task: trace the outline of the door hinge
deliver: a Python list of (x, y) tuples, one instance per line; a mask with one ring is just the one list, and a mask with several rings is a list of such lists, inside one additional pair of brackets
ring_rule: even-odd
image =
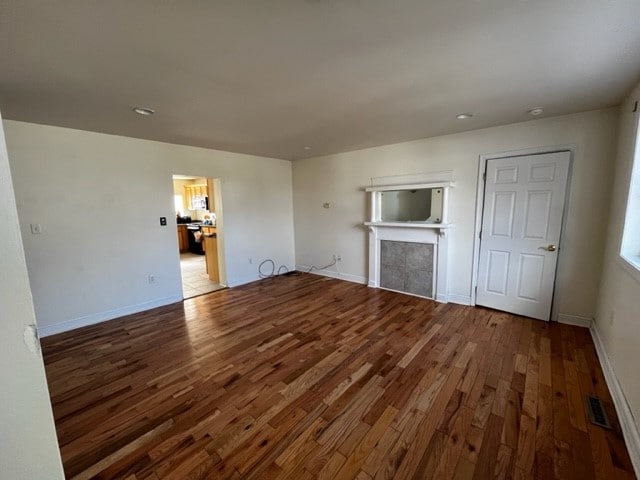
[(634, 106), (632, 112), (637, 112), (638, 110), (638, 101), (635, 101)]
[(478, 288), (476, 284), (475, 289), (475, 294), (477, 297), (477, 292)]
[(486, 172), (487, 171), (483, 172), (483, 177), (482, 175), (483, 181), (486, 181)]
[(479, 237), (481, 240), (482, 236), (482, 230), (480, 230), (479, 233)]

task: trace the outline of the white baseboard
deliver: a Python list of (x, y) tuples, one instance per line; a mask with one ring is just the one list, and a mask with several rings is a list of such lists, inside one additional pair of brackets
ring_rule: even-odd
[(592, 322), (590, 328), (591, 335), (593, 339), (596, 351), (599, 358), (607, 385), (610, 391), (621, 426), (626, 445), (637, 477), (640, 478), (640, 433), (626, 398), (612, 366), (605, 348), (597, 329), (595, 322)]
[(38, 326), (38, 336), (45, 337), (87, 326), (92, 325), (124, 316), (182, 301), (182, 295), (176, 295), (158, 299), (151, 301), (138, 304), (121, 307), (111, 310), (96, 313), (61, 322), (53, 325)]
[[(365, 277), (338, 272), (326, 269), (318, 270), (314, 269), (311, 273), (352, 282), (366, 285), (367, 281)], [(262, 280), (258, 273), (249, 276), (228, 280), (228, 286), (230, 288), (250, 283), (255, 281)], [(308, 272), (311, 267), (306, 265), (296, 265), (294, 269), (303, 272)]]
[(448, 295), (436, 293), (434, 300), (441, 303), (448, 303), (449, 299)]
[(235, 279), (227, 279), (227, 286), (231, 288), (242, 285), (257, 281), (261, 279), (258, 273), (256, 273), (249, 276), (237, 278)]
[[(360, 276), (328, 270), (314, 270), (311, 273), (352, 282), (367, 285), (373, 288), (382, 288), (380, 287), (376, 287), (373, 282), (369, 282), (366, 277)], [(434, 300), (443, 303), (451, 302), (466, 305), (471, 305), (471, 297), (458, 295), (449, 295), (437, 294)], [(296, 265), (296, 269), (303, 272), (308, 272), (311, 266), (303, 265)], [(409, 294), (410, 293), (398, 291), (398, 293)], [(428, 298), (417, 295), (413, 295), (423, 298)], [(386, 290), (397, 291), (391, 289)]]
[(429, 297), (416, 294), (404, 291), (397, 290), (389, 288), (383, 287), (377, 286), (379, 287), (367, 285), (370, 287), (393, 292), (418, 298), (429, 300), (433, 300), (442, 303), (446, 303), (446, 301), (440, 300), (436, 298)]
[(448, 301), (452, 303), (463, 305), (471, 305), (472, 303), (471, 297), (467, 295), (449, 294), (448, 297)]
[[(368, 281), (365, 277), (361, 276), (344, 273), (339, 272), (325, 269), (319, 270), (314, 269), (311, 273), (329, 277), (343, 280), (366, 285)], [(296, 265), (296, 270), (304, 272), (308, 272), (311, 267), (306, 265)]]
[(574, 315), (565, 314), (559, 313), (558, 316), (558, 322), (561, 323), (576, 326), (587, 328), (591, 328), (593, 322), (593, 318)]

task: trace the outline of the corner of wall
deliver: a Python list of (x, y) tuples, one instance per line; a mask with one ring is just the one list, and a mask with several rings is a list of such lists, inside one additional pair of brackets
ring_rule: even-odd
[(590, 330), (598, 357), (600, 361), (607, 385), (610, 391), (621, 426), (626, 444), (636, 475), (640, 477), (640, 433), (638, 426), (626, 397), (613, 368), (603, 342), (598, 331), (597, 322), (593, 321), (591, 325)]
[(581, 327), (586, 328), (591, 328), (592, 324), (594, 320), (592, 317), (587, 317), (583, 316), (560, 313), (559, 312), (557, 320), (559, 323)]

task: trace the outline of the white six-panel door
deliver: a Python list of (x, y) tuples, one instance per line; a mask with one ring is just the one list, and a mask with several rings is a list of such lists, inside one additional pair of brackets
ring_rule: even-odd
[(562, 220), (570, 159), (570, 152), (552, 153), (487, 160), (487, 162), (476, 299), (476, 304), (548, 321), (550, 315)]

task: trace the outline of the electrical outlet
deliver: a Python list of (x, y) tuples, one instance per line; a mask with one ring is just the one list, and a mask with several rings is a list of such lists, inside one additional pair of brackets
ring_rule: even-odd
[(155, 275), (151, 274), (149, 274), (148, 277), (148, 282), (151, 286), (152, 285), (156, 283), (156, 279)]
[(37, 235), (35, 234), (40, 234), (42, 233), (42, 229), (41, 224), (30, 224), (31, 232), (32, 234)]
[(253, 264), (253, 259), (251, 258), (249, 258), (249, 264)]
[(342, 258), (340, 254), (337, 254), (336, 256), (336, 260), (339, 262), (343, 261), (342, 260)]

